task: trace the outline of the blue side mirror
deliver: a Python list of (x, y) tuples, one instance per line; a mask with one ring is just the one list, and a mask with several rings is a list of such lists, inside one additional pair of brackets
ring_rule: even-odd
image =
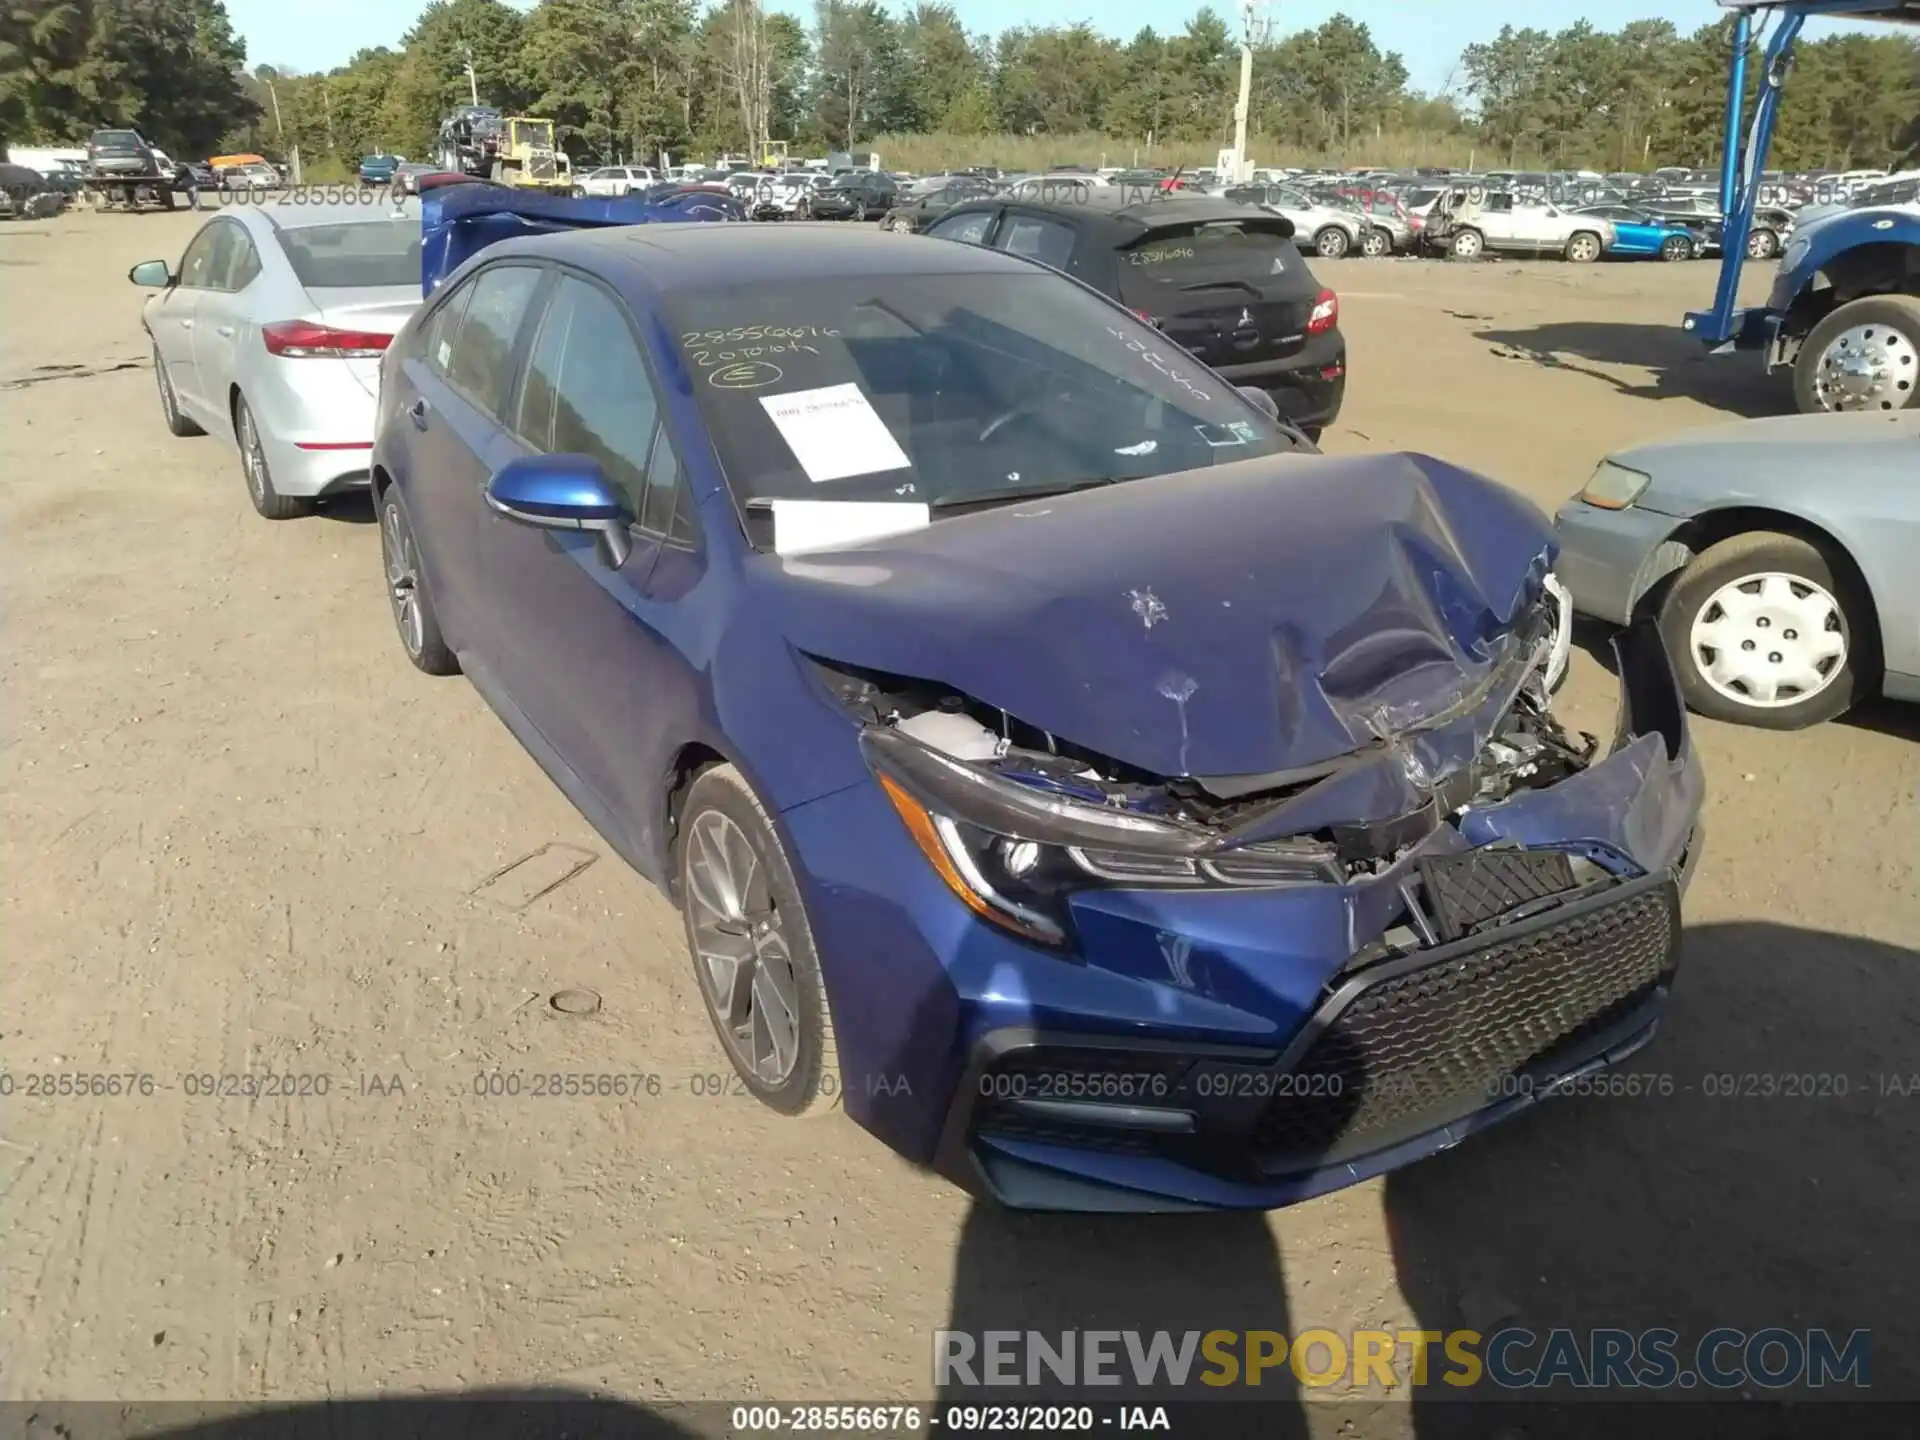
[(608, 481), (598, 460), (581, 454), (531, 455), (510, 461), (492, 476), (486, 490), (487, 504), (500, 516), (535, 528), (595, 532), (604, 558), (615, 570), (625, 563), (631, 548), (628, 527), (632, 518), (619, 494)]

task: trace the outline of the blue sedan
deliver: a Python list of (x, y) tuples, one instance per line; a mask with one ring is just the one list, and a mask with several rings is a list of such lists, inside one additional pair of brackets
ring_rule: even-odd
[(1575, 213), (1606, 219), (1613, 224), (1616, 238), (1608, 253), (1615, 256), (1654, 257), (1670, 262), (1696, 259), (1705, 252), (1707, 241), (1706, 232), (1634, 207), (1621, 205), (1599, 205), (1581, 209)]
[(675, 902), (716, 1039), (748, 1091), (788, 1116), (839, 1108), (904, 1156), (1013, 1207), (1102, 1210), (1274, 1208), (1428, 1155), (1632, 1052), (1652, 1035), (1676, 972), (1681, 892), (1696, 855), (1702, 778), (1658, 633), (1630, 628), (1619, 644), (1625, 699), (1611, 750), (1564, 730), (1551, 713), (1570, 611), (1546, 517), (1503, 487), (1421, 454), (1325, 456), (1127, 311), (1062, 274), (1002, 250), (841, 229), (679, 223), (567, 230), (565, 202), (501, 197), (543, 217), (426, 241), (428, 299), (385, 355), (373, 476), (391, 607), (406, 655), (423, 672), (464, 673), (612, 848)]

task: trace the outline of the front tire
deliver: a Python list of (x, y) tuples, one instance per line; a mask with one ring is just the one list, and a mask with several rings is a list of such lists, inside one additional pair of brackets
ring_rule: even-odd
[(1685, 236), (1676, 235), (1668, 238), (1661, 245), (1659, 255), (1661, 260), (1670, 263), (1690, 260), (1694, 253), (1692, 242)]
[(1570, 237), (1565, 248), (1565, 258), (1569, 263), (1582, 264), (1591, 264), (1599, 259), (1604, 247), (1599, 236), (1592, 232), (1578, 232)]
[(697, 983), (726, 1055), (750, 1092), (771, 1109), (788, 1116), (822, 1114), (839, 1107), (841, 1076), (831, 1017), (816, 949), (795, 878), (771, 818), (740, 772), (728, 764), (701, 772), (688, 790), (678, 826), (676, 860), (681, 905)]
[(1471, 229), (1461, 229), (1454, 232), (1449, 242), (1448, 252), (1451, 259), (1458, 261), (1476, 261), (1481, 258), (1484, 252), (1484, 239), (1478, 232)]
[(165, 360), (156, 343), (152, 347), (152, 359), (164, 419), (170, 433), (177, 437), (189, 437), (205, 434), (203, 427), (181, 412)]
[(275, 487), (257, 423), (245, 399), (242, 395), (234, 400), (234, 419), (236, 440), (240, 448), (243, 471), (249, 498), (257, 512), (266, 520), (280, 521), (298, 518), (310, 512), (312, 503), (305, 498), (282, 495)]
[(1718, 720), (1776, 730), (1799, 729), (1840, 716), (1866, 694), (1871, 665), (1864, 654), (1871, 642), (1867, 603), (1846, 568), (1831, 561), (1821, 548), (1797, 536), (1759, 531), (1733, 536), (1703, 551), (1684, 569), (1661, 603), (1658, 622), (1686, 703), (1695, 712)]
[(397, 488), (390, 484), (377, 495), (376, 505), (381, 534), (383, 568), (390, 606), (401, 643), (412, 664), (422, 672), (440, 677), (459, 673), (459, 662), (445, 641), (425, 581), (407, 510)]
[(1797, 407), (1802, 414), (1842, 411), (1888, 412), (1914, 408), (1920, 388), (1920, 296), (1878, 294), (1839, 306), (1815, 325), (1804, 341), (1794, 367), (1794, 388)]
[(1772, 259), (1780, 249), (1778, 236), (1772, 231), (1765, 229), (1757, 229), (1750, 232), (1746, 245), (1746, 254), (1749, 259), (1760, 261)]
[(1351, 241), (1346, 232), (1337, 226), (1330, 225), (1325, 227), (1314, 237), (1314, 251), (1321, 259), (1336, 260), (1345, 256), (1351, 246)]

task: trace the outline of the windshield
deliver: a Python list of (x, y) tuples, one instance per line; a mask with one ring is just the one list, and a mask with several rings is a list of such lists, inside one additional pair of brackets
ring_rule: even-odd
[(1095, 482), (1126, 481), (1293, 449), (1291, 435), (1162, 335), (1063, 277), (996, 273), (934, 274), (743, 287), (689, 294), (669, 302), (705, 421), (736, 499), (918, 500), (937, 506), (981, 502)]
[(513, 143), (538, 148), (553, 148), (553, 126), (547, 122), (517, 122), (514, 127), (515, 136)]
[(419, 286), (421, 274), (421, 231), (418, 219), (381, 219), (279, 230), (278, 237), (301, 285), (307, 289)]

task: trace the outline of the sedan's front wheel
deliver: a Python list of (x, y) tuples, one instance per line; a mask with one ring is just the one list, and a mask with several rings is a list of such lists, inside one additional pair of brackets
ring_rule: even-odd
[(753, 1096), (779, 1113), (796, 1116), (829, 1112), (841, 1102), (841, 1077), (833, 1028), (818, 958), (798, 886), (773, 823), (741, 773), (730, 765), (719, 765), (702, 772), (688, 790), (677, 830), (676, 857), (680, 898), (699, 988), (729, 1061)]
[(1661, 260), (1668, 262), (1678, 262), (1693, 259), (1694, 248), (1690, 239), (1682, 234), (1669, 237), (1662, 242), (1659, 253)]
[(1786, 534), (1756, 531), (1734, 536), (1706, 549), (1685, 568), (1660, 605), (1659, 624), (1688, 708), (1711, 718), (1770, 729), (1793, 730), (1834, 718), (1849, 709), (1866, 691), (1865, 673), (1873, 669), (1861, 653), (1871, 645), (1866, 606), (1849, 571), (1809, 541)]

